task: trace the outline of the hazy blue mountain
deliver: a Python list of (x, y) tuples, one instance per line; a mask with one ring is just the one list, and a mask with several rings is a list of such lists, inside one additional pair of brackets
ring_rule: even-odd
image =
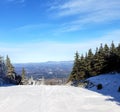
[(36, 79), (37, 78), (41, 78), (43, 76), (46, 78), (67, 78), (72, 70), (73, 65), (73, 61), (58, 61), (60, 62), (54, 61), (47, 61), (49, 62), (34, 63), (20, 63), (14, 64), (16, 72), (19, 74), (21, 74), (22, 68), (24, 67), (26, 71), (28, 77), (32, 76)]

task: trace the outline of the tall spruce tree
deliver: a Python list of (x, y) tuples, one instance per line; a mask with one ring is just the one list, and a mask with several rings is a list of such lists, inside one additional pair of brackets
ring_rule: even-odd
[(93, 63), (93, 56), (92, 49), (89, 49), (88, 51), (88, 55), (86, 60), (87, 62), (87, 70), (89, 74), (89, 76), (92, 76)]
[(116, 72), (117, 64), (118, 56), (116, 50), (116, 48), (113, 42), (112, 41), (110, 48), (110, 58), (109, 56), (107, 62), (108, 60), (108, 68), (109, 72)]
[(102, 43), (99, 48), (98, 55), (97, 54), (98, 64), (97, 62), (98, 66), (97, 71), (98, 69), (97, 74), (99, 74), (103, 73), (102, 68), (103, 70), (105, 60), (104, 57), (104, 49)]
[(79, 79), (77, 80), (82, 80), (86, 78), (86, 74), (87, 68), (86, 69), (85, 59), (83, 55), (81, 55), (80, 59), (79, 72)]
[(78, 79), (79, 75), (79, 74), (80, 60), (79, 59), (80, 57), (78, 52), (75, 53), (75, 58), (73, 68), (71, 74), (69, 78), (69, 80), (72, 80), (73, 81)]
[(110, 54), (110, 50), (107, 44), (105, 44), (103, 50), (105, 56), (109, 56)]
[(110, 51), (112, 55), (113, 54), (116, 53), (116, 49), (114, 44), (112, 40), (112, 42), (110, 47)]
[(6, 74), (9, 78), (14, 79), (15, 79), (15, 74), (16, 74), (14, 70), (14, 66), (12, 65), (9, 57), (8, 56), (7, 54), (6, 59)]

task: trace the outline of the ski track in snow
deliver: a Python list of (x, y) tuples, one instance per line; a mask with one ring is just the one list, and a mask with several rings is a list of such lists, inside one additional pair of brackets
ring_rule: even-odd
[(66, 86), (48, 86), (42, 85), (40, 86), (20, 86), (2, 87), (0, 89), (0, 112), (119, 112), (120, 110), (120, 106), (115, 104), (117, 103), (105, 100), (107, 99), (111, 96), (104, 96), (95, 92), (91, 91), (81, 88)]

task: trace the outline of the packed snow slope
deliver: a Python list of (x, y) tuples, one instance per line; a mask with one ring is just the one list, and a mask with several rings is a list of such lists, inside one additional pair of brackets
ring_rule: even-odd
[(0, 112), (119, 112), (120, 110), (120, 106), (113, 102), (107, 100), (108, 98), (109, 100), (110, 96), (104, 96), (95, 92), (85, 89), (76, 87), (66, 86), (48, 86), (42, 85), (40, 86), (18, 86), (4, 87), (0, 87)]
[[(112, 97), (107, 100), (114, 101), (119, 105), (120, 105), (120, 91), (118, 91), (120, 87), (120, 74), (103, 74), (105, 75), (101, 75), (89, 78), (90, 79), (87, 79), (89, 82), (87, 89), (94, 91), (107, 96), (111, 96)], [(97, 87), (98, 84), (102, 84), (102, 89), (98, 90)]]

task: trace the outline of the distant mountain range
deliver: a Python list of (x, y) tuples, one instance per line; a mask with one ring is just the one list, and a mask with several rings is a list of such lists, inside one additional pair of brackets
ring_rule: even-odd
[(58, 61), (60, 62), (56, 61), (48, 61), (48, 62), (32, 63), (20, 63), (14, 64), (15, 70), (18, 74), (21, 74), (23, 66), (25, 68), (26, 72), (26, 76), (29, 77), (33, 76), (34, 79), (41, 78), (43, 75), (46, 79), (57, 78), (68, 78), (69, 75), (72, 70), (73, 65), (73, 61)]

